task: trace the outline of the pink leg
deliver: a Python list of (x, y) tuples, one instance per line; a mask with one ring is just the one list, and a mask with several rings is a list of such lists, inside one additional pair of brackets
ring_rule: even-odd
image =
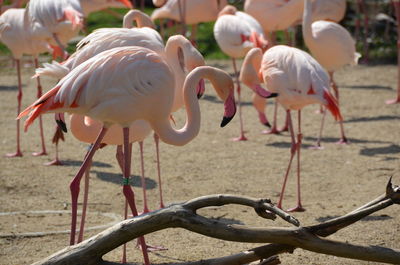
[(191, 28), (191, 31), (190, 40), (193, 46), (197, 48), (198, 44), (197, 46), (197, 24), (193, 24)]
[(86, 216), (88, 200), (89, 186), (90, 173), (90, 169), (92, 164), (92, 161), (90, 161), (88, 166), (85, 172), (84, 194), (83, 198), (82, 211), (80, 226), (79, 234), (77, 243), (80, 243), (83, 239), (84, 227)]
[(326, 110), (324, 110), (322, 106), (321, 104), (321, 108), (323, 116), (322, 116), (320, 128), (318, 138), (315, 145), (310, 147), (309, 149), (316, 149), (321, 150), (324, 148), (321, 145), (321, 141), (323, 129), (326, 115)]
[(395, 9), (397, 24), (397, 39), (398, 37), (397, 44), (398, 52), (397, 56), (398, 62), (398, 71), (397, 94), (397, 98), (389, 100), (386, 101), (386, 104), (395, 104), (400, 103), (400, 2), (398, 1), (392, 1)]
[(159, 138), (157, 134), (155, 132), (154, 135), (154, 140), (156, 148), (156, 152), (157, 168), (158, 178), (159, 188), (160, 204), (160, 208), (164, 208), (166, 206), (164, 206), (162, 190), (161, 173), (160, 166), (159, 149)]
[(287, 109), (289, 126), (289, 130), (291, 137), (291, 150), (290, 148), (291, 153), (289, 163), (284, 177), (284, 181), (282, 187), (279, 200), (277, 206), (278, 207), (282, 209), (282, 202), (285, 189), (287, 181), (288, 175), (290, 171), (292, 161), (297, 149), (296, 139), (295, 141), (293, 126), (291, 118), (290, 111), (288, 110)]
[(288, 118), (286, 114), (285, 121), (285, 125), (281, 128), (278, 130), (281, 132), (288, 131)]
[(143, 212), (140, 214), (148, 213), (149, 211), (147, 202), (146, 187), (145, 176), (144, 169), (144, 165), (143, 148), (143, 141), (139, 141), (140, 154), (141, 164), (141, 180), (142, 184), (143, 196), (144, 205)]
[[(21, 111), (21, 102), (23, 93), (22, 92), (22, 84), (21, 77), (20, 64), (20, 60), (18, 59), (15, 60), (16, 64), (17, 72), (18, 84), (17, 105), (17, 116)], [(16, 137), (17, 149), (15, 153), (10, 153), (6, 154), (6, 157), (22, 157), (23, 155), (20, 149), (20, 121), (19, 119), (16, 121), (17, 125), (17, 132)]]
[(298, 113), (298, 130), (296, 147), (297, 151), (297, 206), (293, 208), (286, 210), (289, 212), (302, 212), (306, 210), (302, 207), (301, 200), (301, 192), (300, 185), (301, 187), (300, 177), (300, 173), (301, 169), (300, 164), (300, 154), (302, 141), (301, 124), (301, 110), (299, 110)]
[(338, 144), (350, 144), (350, 143), (345, 135), (344, 130), (343, 121), (339, 121), (340, 131), (341, 135), (341, 139), (336, 143)]
[(122, 146), (120, 145), (117, 146), (116, 154), (116, 158), (122, 172), (124, 171), (124, 156), (122, 150)]
[(89, 166), (95, 152), (98, 148), (100, 145), (102, 139), (107, 131), (107, 128), (103, 127), (98, 136), (95, 143), (94, 143), (92, 147), (86, 156), (83, 163), (80, 168), (78, 172), (70, 184), (71, 197), (72, 203), (72, 213), (71, 230), (70, 245), (74, 245), (75, 243), (76, 226), (77, 212), (77, 207), (79, 192), (79, 187), (82, 176)]
[(277, 112), (278, 104), (276, 100), (275, 103), (274, 108), (274, 112), (272, 128), (268, 130), (265, 130), (261, 133), (264, 134), (279, 134), (280, 132), (277, 128)]
[[(41, 140), (42, 150), (41, 152), (35, 152), (31, 155), (38, 156), (47, 155), (45, 144), (43, 128), (42, 116), (40, 114), (39, 119), (40, 136)], [(37, 98), (40, 98), (42, 95), (42, 87), (40, 81), (40, 77), (37, 77)], [(35, 68), (39, 68), (38, 58), (34, 58), (34, 60)]]
[(240, 82), (238, 77), (238, 73), (236, 65), (236, 62), (234, 58), (232, 58), (233, 67), (234, 69), (234, 73), (236, 81), (238, 98), (238, 104), (240, 127), (240, 136), (236, 138), (232, 139), (235, 141), (246, 141), (247, 139), (244, 134), (243, 123), (242, 115), (241, 100), (241, 91)]
[[(135, 203), (133, 190), (129, 184), (130, 173), (131, 159), (130, 155), (129, 134), (129, 127), (125, 128), (123, 128), (124, 144), (124, 169), (123, 173), (124, 177), (123, 192), (130, 208), (132, 212), (133, 216), (137, 216), (138, 214)], [(144, 261), (146, 265), (149, 265), (150, 263), (148, 255), (147, 248), (144, 237), (139, 237), (139, 241), (143, 253)]]

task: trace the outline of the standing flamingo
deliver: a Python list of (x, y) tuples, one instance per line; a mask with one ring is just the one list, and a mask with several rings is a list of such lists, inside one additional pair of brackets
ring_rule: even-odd
[[(172, 69), (175, 77), (175, 84), (174, 99), (171, 113), (181, 108), (184, 104), (184, 100), (182, 87), (187, 74), (184, 69), (192, 70), (199, 66), (204, 65), (204, 60), (200, 53), (197, 51), (187, 39), (180, 35), (170, 37), (166, 44), (165, 49), (158, 43), (151, 41), (151, 36), (144, 34), (140, 34), (134, 35), (139, 31), (124, 29), (120, 29), (120, 33), (126, 32), (127, 34), (118, 34), (114, 30), (103, 29), (108, 31), (108, 34), (103, 34), (100, 36), (107, 36), (107, 39), (97, 39), (93, 42), (89, 42), (76, 52), (67, 60), (62, 64), (54, 63), (45, 67), (37, 70), (38, 75), (50, 75), (61, 78), (88, 59), (103, 51), (119, 46), (118, 41), (121, 46), (139, 46), (149, 48), (161, 55)], [(79, 127), (82, 131), (78, 132), (78, 139), (85, 142), (94, 143), (96, 135), (92, 135), (95, 130), (99, 131), (101, 124), (95, 121), (85, 122), (81, 119), (74, 119), (74, 128)], [(161, 177), (159, 163), (159, 155), (158, 136), (154, 135), (157, 154), (157, 167), (160, 198), (160, 207), (164, 207), (162, 192)], [(129, 142), (138, 141), (141, 147), (141, 142), (145, 137), (142, 131), (146, 131), (146, 124), (137, 135), (138, 127), (144, 123), (140, 123), (131, 134), (132, 138)], [(122, 135), (112, 140), (106, 135), (103, 141), (107, 144), (115, 145), (119, 143), (122, 144)], [(146, 193), (143, 170), (142, 172), (142, 182), (144, 201), (144, 212), (148, 212)], [(73, 201), (73, 209), (77, 209), (77, 204)], [(99, 32), (104, 30), (98, 30), (91, 34), (95, 35)], [(180, 56), (183, 56), (183, 62), (180, 62)], [(111, 130), (110, 134), (115, 136), (115, 133)], [(203, 81), (198, 84), (203, 87)], [(140, 12), (133, 10), (129, 12)], [(80, 224), (84, 224), (84, 219)], [(86, 37), (90, 39), (90, 35)], [(77, 134), (73, 131), (73, 135)], [(84, 197), (88, 196), (85, 193)], [(86, 207), (86, 202), (83, 206)]]
[(232, 60), (236, 82), (238, 98), (240, 126), (240, 136), (233, 140), (240, 141), (248, 140), (244, 134), (244, 133), (241, 109), (241, 91), (236, 62), (236, 58), (243, 58), (250, 49), (254, 47), (259, 47), (263, 49), (267, 49), (267, 42), (263, 34), (262, 29), (258, 22), (255, 19), (243, 12), (238, 11), (234, 6), (227, 5), (219, 14), (216, 22), (214, 26), (214, 36), (219, 46), (223, 52), (232, 58)]
[(398, 65), (398, 72), (397, 91), (397, 97), (394, 99), (388, 100), (387, 99), (386, 104), (393, 104), (400, 103), (400, 2), (399, 0), (396, 0), (392, 1), (393, 5), (394, 5), (396, 18), (397, 22), (397, 45), (398, 51), (397, 55)]
[(183, 27), (182, 34), (185, 35), (185, 25), (192, 25), (192, 29), (190, 38), (193, 43), (197, 42), (196, 41), (197, 24), (204, 22), (208, 22), (215, 21), (223, 7), (227, 5), (227, 0), (189, 0), (191, 1), (183, 0), (170, 0), (164, 1), (156, 0), (152, 2), (161, 7), (154, 10), (151, 16), (153, 21), (160, 19), (169, 19), (177, 21), (182, 23)]
[[(291, 153), (289, 163), (284, 178), (284, 180), (278, 204), (278, 207), (282, 208), (282, 201), (289, 172), (294, 155), (297, 153), (297, 206), (288, 211), (304, 211), (301, 201), (300, 186), (300, 151), (302, 139), (301, 126), (301, 110), (304, 106), (315, 103), (324, 105), (333, 115), (336, 120), (343, 120), (336, 99), (329, 93), (329, 78), (327, 74), (315, 59), (305, 52), (299, 49), (281, 45), (272, 47), (263, 54), (261, 50), (257, 48), (250, 50), (246, 56), (241, 69), (241, 81), (251, 88), (259, 86), (262, 80), (270, 91), (278, 94), (277, 100), (287, 111), (291, 141)], [(298, 110), (298, 127), (297, 142), (295, 135), (291, 117), (290, 110)]]
[[(22, 8), (16, 9), (12, 8), (3, 13), (0, 17), (0, 39), (11, 51), (16, 64), (18, 83), (18, 92), (17, 101), (18, 101), (17, 110), (18, 114), (21, 110), (21, 102), (23, 94), (21, 77), (20, 64), (23, 54), (28, 54), (33, 56), (34, 58), (35, 67), (38, 67), (38, 55), (41, 53), (51, 51), (50, 47), (43, 41), (35, 39), (34, 33), (31, 29), (31, 25), (29, 20), (26, 15), (26, 10)], [(19, 157), (23, 155), (20, 148), (20, 123), (17, 119), (17, 128), (16, 141), (17, 145), (15, 153), (7, 154), (8, 157)], [(40, 117), (39, 122), (40, 134), (42, 150), (39, 152), (33, 153), (33, 155), (47, 155), (46, 150), (43, 131), (42, 119)], [(39, 98), (42, 94), (42, 89), (39, 77), (37, 80), (37, 97)]]
[[(62, 78), (83, 62), (101, 52), (112, 48), (124, 46), (139, 46), (148, 48), (160, 54), (168, 63), (173, 70), (175, 78), (175, 83), (174, 102), (172, 108), (172, 112), (176, 111), (184, 105), (182, 87), (187, 74), (186, 69), (190, 71), (199, 66), (204, 65), (204, 59), (202, 56), (187, 39), (179, 35), (170, 37), (164, 49), (161, 38), (156, 31), (148, 27), (140, 28), (108, 28), (96, 30), (78, 43), (78, 50), (73, 54), (62, 64), (55, 62), (51, 64), (45, 64), (45, 67), (37, 69), (37, 76), (46, 75)], [(136, 10), (131, 10), (124, 16), (124, 27), (131, 27), (133, 19), (139, 27), (152, 23), (148, 16), (141, 12)], [(160, 207), (164, 207), (162, 196), (161, 179), (159, 161), (158, 135), (154, 135), (157, 154), (157, 167), (160, 196)], [(146, 212), (147, 206), (145, 194), (145, 188), (143, 185), (144, 201), (145, 203), (144, 212)], [(199, 89), (201, 92), (204, 82), (199, 82)], [(90, 124), (97, 126), (94, 122)]]
[(348, 64), (355, 65), (358, 63), (358, 59), (362, 56), (356, 52), (355, 46), (355, 42), (348, 31), (343, 27), (335, 22), (325, 21), (316, 21), (312, 23), (312, 16), (311, 12), (312, 8), (310, 0), (305, 0), (304, 5), (304, 11), (302, 27), (304, 40), (311, 53), (322, 66), (329, 72), (333, 89), (337, 100), (339, 100), (339, 93), (338, 88), (333, 78), (334, 72)]
[[(173, 103), (174, 77), (172, 70), (158, 54), (148, 49), (136, 46), (115, 48), (96, 55), (74, 69), (66, 76), (52, 89), (21, 113), (18, 118), (30, 114), (25, 123), (25, 130), (40, 115), (47, 112), (66, 112), (86, 115), (100, 121), (104, 124), (96, 141), (87, 155), (72, 183), (74, 193), (73, 197), (77, 197), (76, 193), (79, 189), (79, 182), (88, 165), (109, 127), (113, 124), (118, 124), (123, 128), (124, 144), (124, 179), (123, 192), (135, 217), (137, 213), (133, 192), (129, 184), (130, 167), (129, 146), (129, 128), (134, 121), (141, 119), (149, 122), (153, 130), (159, 135), (160, 139), (168, 144), (177, 145), (184, 145), (196, 137), (200, 129), (200, 111), (194, 87), (203, 77), (211, 81), (218, 95), (225, 103), (225, 111), (221, 126), (225, 126), (233, 117), (236, 110), (234, 102), (232, 79), (224, 71), (205, 66), (199, 67), (192, 71), (187, 77), (184, 84), (184, 101), (188, 118), (184, 127), (178, 131), (171, 126), (169, 119)], [(141, 240), (142, 250), (146, 258), (147, 252), (144, 241)], [(74, 243), (73, 236), (70, 244)], [(148, 259), (144, 263), (149, 264)]]

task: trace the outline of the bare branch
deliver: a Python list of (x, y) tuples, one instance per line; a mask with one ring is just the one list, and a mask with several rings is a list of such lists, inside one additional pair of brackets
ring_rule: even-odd
[(204, 207), (231, 204), (237, 204), (252, 207), (259, 212), (268, 212), (289, 219), (287, 214), (283, 214), (272, 205), (270, 201), (230, 195), (217, 195), (207, 196), (192, 200), (182, 204), (172, 205), (166, 208), (130, 219), (124, 221), (81, 243), (64, 249), (48, 258), (35, 264), (49, 264), (56, 265), (63, 264), (86, 265), (97, 264), (102, 261), (101, 257), (113, 249), (140, 236), (167, 228), (180, 227), (200, 234), (219, 239), (238, 242), (261, 243), (275, 243), (234, 255), (190, 264), (237, 264), (269, 257), (284, 252), (289, 252), (298, 247), (311, 251), (348, 258), (389, 263), (397, 263), (400, 259), (400, 251), (376, 246), (363, 246), (320, 238), (318, 235), (327, 236), (343, 228), (372, 213), (392, 205), (398, 198), (399, 189), (393, 186), (391, 192), (388, 188), (387, 199), (375, 201), (353, 213), (321, 224), (307, 227), (276, 228), (278, 227), (255, 228), (238, 225), (230, 225), (195, 214), (197, 210)]

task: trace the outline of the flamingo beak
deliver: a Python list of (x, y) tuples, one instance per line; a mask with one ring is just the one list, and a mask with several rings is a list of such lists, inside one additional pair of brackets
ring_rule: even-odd
[(205, 83), (204, 79), (200, 79), (200, 80), (196, 88), (196, 90), (197, 98), (200, 99), (203, 95), (205, 91)]
[(123, 4), (127, 7), (131, 9), (133, 9), (133, 7), (132, 3), (128, 0), (117, 0), (117, 1), (122, 3)]
[(225, 126), (232, 120), (235, 115), (236, 111), (236, 105), (234, 97), (233, 91), (232, 91), (227, 98), (224, 103), (224, 108), (225, 110), (222, 122), (221, 123), (220, 127), (224, 127)]
[(261, 97), (266, 98), (270, 98), (277, 97), (278, 95), (278, 93), (273, 93), (263, 88), (261, 85), (257, 84), (256, 85), (252, 87), (252, 89), (255, 93)]

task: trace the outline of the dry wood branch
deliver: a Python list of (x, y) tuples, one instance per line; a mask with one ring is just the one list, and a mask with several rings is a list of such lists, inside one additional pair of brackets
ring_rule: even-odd
[(376, 246), (364, 246), (330, 240), (319, 237), (329, 235), (353, 223), (370, 214), (399, 202), (400, 191), (398, 187), (393, 187), (390, 182), (385, 197), (368, 204), (349, 214), (324, 223), (307, 227), (301, 227), (279, 228), (275, 227), (257, 228), (251, 228), (239, 225), (230, 225), (195, 214), (197, 210), (204, 207), (231, 204), (237, 204), (252, 207), (262, 218), (271, 218), (275, 214), (295, 225), (297, 220), (273, 206), (268, 200), (260, 200), (230, 195), (217, 195), (201, 197), (182, 204), (172, 205), (166, 208), (124, 221), (81, 243), (64, 249), (36, 264), (50, 264), (54, 265), (67, 264), (114, 264), (102, 262), (102, 256), (120, 245), (143, 235), (167, 228), (181, 227), (193, 232), (219, 239), (240, 242), (265, 243), (274, 243), (234, 255), (195, 263), (185, 263), (190, 265), (205, 264), (241, 264), (273, 256), (283, 252), (290, 252), (299, 247), (310, 251), (355, 259), (391, 263), (397, 263), (400, 259), (400, 251)]

